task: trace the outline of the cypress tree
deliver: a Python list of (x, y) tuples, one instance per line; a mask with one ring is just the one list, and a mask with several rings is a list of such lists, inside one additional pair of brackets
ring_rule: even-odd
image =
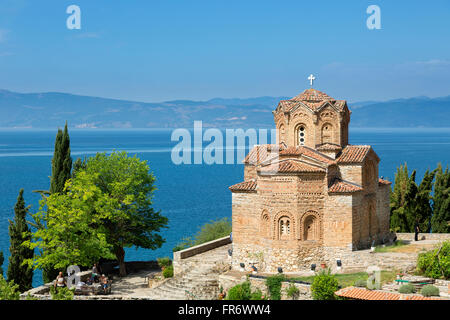
[[(52, 173), (50, 187), (50, 194), (57, 193), (62, 193), (64, 190), (65, 182), (71, 178), (72, 161), (70, 147), (70, 139), (68, 131), (67, 122), (66, 123), (63, 131), (59, 128), (56, 136), (54, 154), (52, 161)], [(43, 269), (43, 278), (45, 283), (49, 282), (54, 280), (60, 271), (49, 266)]]
[(19, 285), (19, 290), (22, 292), (26, 291), (32, 288), (33, 270), (27, 264), (23, 265), (24, 259), (32, 259), (34, 254), (32, 249), (22, 246), (23, 242), (31, 240), (31, 234), (25, 218), (28, 211), (28, 207), (25, 207), (25, 202), (23, 196), (24, 189), (21, 189), (14, 209), (15, 215), (14, 221), (9, 220), (10, 251), (11, 255), (9, 259), (7, 274), (8, 281), (14, 281), (14, 283)]
[(415, 211), (416, 221), (419, 225), (420, 231), (426, 233), (430, 232), (431, 226), (432, 208), (430, 200), (432, 199), (431, 194), (433, 185), (433, 181), (435, 176), (435, 170), (430, 172), (431, 171), (427, 170), (422, 181), (419, 186), (417, 191), (416, 200), (416, 204)]
[(65, 183), (71, 176), (72, 161), (70, 149), (70, 138), (68, 133), (67, 122), (66, 122), (64, 130), (58, 129), (58, 131), (55, 142), (54, 156), (52, 160), (52, 172), (50, 188), (50, 194), (63, 192)]
[(433, 205), (433, 215), (431, 221), (431, 228), (433, 233), (446, 233), (450, 232), (450, 173), (447, 166), (445, 172), (443, 169), (441, 163), (436, 170), (436, 177), (434, 186)]

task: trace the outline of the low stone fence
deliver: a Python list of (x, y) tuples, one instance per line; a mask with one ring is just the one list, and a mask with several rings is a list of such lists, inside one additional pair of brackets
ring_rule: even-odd
[(183, 273), (187, 267), (183, 260), (208, 251), (230, 244), (231, 240), (229, 236), (227, 236), (195, 246), (182, 250), (173, 253), (173, 260), (174, 274), (177, 275)]
[[(424, 240), (439, 240), (441, 241), (450, 240), (450, 233), (419, 233), (419, 239)], [(399, 240), (414, 240), (414, 233), (396, 233), (398, 241)]]
[[(236, 285), (244, 282), (248, 278), (245, 276), (238, 276), (232, 273), (227, 273), (219, 276), (219, 285), (228, 293), (229, 289)], [(248, 279), (250, 282), (252, 291), (259, 289), (264, 295), (268, 295), (266, 283), (266, 279), (263, 277), (259, 277), (249, 276)], [(296, 300), (312, 300), (311, 291), (311, 285), (302, 283), (293, 282), (294, 285), (299, 289), (299, 293)], [(287, 296), (286, 292), (291, 283), (291, 282), (287, 281), (283, 281), (281, 289), (282, 299), (284, 300), (293, 299)]]

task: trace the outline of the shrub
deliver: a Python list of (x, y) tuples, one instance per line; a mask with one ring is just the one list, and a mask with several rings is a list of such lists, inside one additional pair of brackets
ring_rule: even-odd
[(436, 279), (440, 278), (449, 279), (450, 277), (450, 241), (445, 241), (439, 246), (433, 250), (424, 253), (420, 253), (418, 257), (417, 266), (418, 271), (426, 276)]
[(19, 300), (20, 298), (20, 292), (18, 291), (19, 285), (15, 285), (13, 281), (8, 282), (4, 279), (3, 275), (0, 274), (0, 300)]
[(250, 301), (251, 300), (266, 300), (266, 298), (263, 294), (260, 289), (258, 289), (251, 293)]
[(170, 266), (165, 267), (162, 273), (164, 277), (164, 278), (168, 278), (173, 277), (174, 272), (173, 267), (173, 265), (168, 265)]
[(292, 299), (294, 299), (293, 300), (298, 298), (300, 292), (298, 288), (292, 283), (291, 283), (287, 289), (286, 291), (286, 295)]
[(366, 288), (367, 286), (367, 280), (361, 279), (359, 279), (355, 281), (354, 285), (355, 287), (359, 287)]
[(438, 296), (440, 295), (439, 288), (430, 284), (429, 285), (425, 285), (421, 290), (421, 294), (426, 297), (434, 296)]
[(252, 296), (251, 290), (250, 287), (250, 283), (248, 280), (240, 284), (239, 284), (229, 289), (228, 293), (227, 294), (226, 300), (250, 300)]
[(168, 267), (172, 265), (172, 262), (170, 258), (169, 257), (166, 257), (162, 258), (157, 258), (158, 265), (162, 268), (164, 268)]
[(266, 282), (267, 290), (271, 301), (272, 300), (281, 300), (281, 289), (282, 283), (285, 279), (284, 275), (280, 274), (277, 275), (273, 276), (271, 276), (266, 278)]
[(204, 243), (227, 236), (231, 233), (232, 229), (231, 221), (226, 217), (221, 219), (209, 222), (203, 225), (193, 238), (189, 237), (187, 238), (183, 238), (181, 243), (177, 244), (173, 249), (174, 252), (178, 251), (197, 245)]
[(416, 290), (415, 286), (409, 283), (401, 286), (400, 287), (398, 291), (400, 292), (398, 293), (406, 294), (415, 293), (416, 291)]
[(74, 291), (65, 287), (60, 288), (56, 289), (53, 287), (50, 288), (50, 293), (52, 297), (52, 300), (72, 300), (74, 295)]
[(336, 300), (335, 292), (339, 289), (339, 285), (337, 280), (334, 275), (331, 274), (330, 269), (326, 270), (328, 271), (323, 270), (314, 277), (313, 282), (311, 286), (312, 295), (315, 300)]

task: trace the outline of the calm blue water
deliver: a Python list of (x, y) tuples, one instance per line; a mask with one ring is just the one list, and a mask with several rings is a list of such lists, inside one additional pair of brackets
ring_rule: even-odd
[[(70, 130), (72, 155), (74, 159), (99, 152), (115, 150), (125, 150), (148, 162), (157, 179), (154, 206), (169, 218), (169, 229), (164, 229), (163, 234), (167, 241), (162, 248), (155, 251), (131, 248), (126, 251), (126, 260), (151, 260), (158, 257), (171, 255), (173, 246), (182, 238), (191, 235), (197, 231), (198, 226), (217, 218), (231, 217), (231, 195), (227, 187), (241, 181), (243, 177), (243, 168), (242, 164), (228, 165), (174, 165), (171, 160), (171, 148), (177, 143), (170, 141), (171, 131), (163, 130), (130, 130), (124, 131), (102, 130)], [(13, 208), (20, 188), (25, 188), (25, 201), (32, 206), (31, 211), (36, 212), (40, 195), (31, 192), (35, 190), (48, 189), (55, 135), (55, 131), (36, 131), (0, 130), (0, 251), (5, 252), (5, 262), (3, 266), (6, 272), (9, 249), (8, 220), (13, 218)], [(393, 179), (396, 167), (406, 161), (411, 169), (415, 168), (418, 172), (418, 179), (421, 179), (427, 168), (434, 169), (439, 161), (447, 166), (450, 155), (450, 129), (420, 129), (358, 130), (350, 130), (350, 144), (371, 144), (381, 159), (380, 166), (380, 175)], [(42, 281), (40, 272), (35, 272), (33, 286), (39, 285)]]

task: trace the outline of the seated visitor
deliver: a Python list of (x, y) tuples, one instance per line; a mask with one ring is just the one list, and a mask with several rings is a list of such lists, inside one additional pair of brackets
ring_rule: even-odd
[(103, 290), (105, 294), (107, 293), (108, 283), (108, 279), (103, 273), (102, 276), (100, 278), (100, 282), (102, 286)]
[(97, 264), (94, 264), (92, 270), (91, 278), (91, 282), (97, 282), (98, 280), (98, 273), (99, 273), (98, 271)]
[(54, 287), (57, 288), (61, 288), (66, 286), (66, 281), (64, 277), (62, 272), (59, 272), (58, 276), (57, 276), (55, 281), (54, 283)]

